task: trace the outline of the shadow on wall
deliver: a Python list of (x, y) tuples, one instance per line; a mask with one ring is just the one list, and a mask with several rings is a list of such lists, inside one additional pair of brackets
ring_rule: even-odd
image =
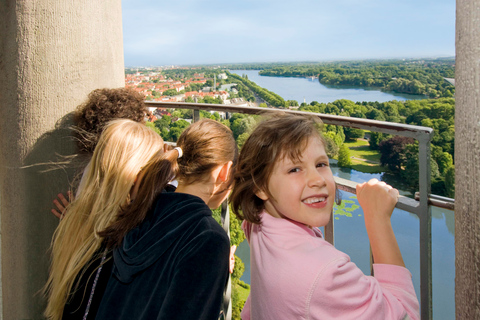
[(52, 202), (60, 192), (65, 193), (70, 190), (75, 177), (81, 170), (84, 161), (75, 156), (76, 152), (76, 146), (72, 132), (73, 118), (72, 112), (59, 120), (56, 124), (54, 130), (47, 132), (40, 137), (26, 157), (22, 170), (26, 186), (26, 196), (34, 199), (27, 200), (27, 218), (24, 222), (27, 244), (25, 254), (28, 255), (26, 259), (26, 273), (28, 277), (25, 282), (28, 286), (27, 291), (32, 294), (32, 306), (36, 314), (41, 315), (45, 307), (45, 300), (41, 291), (47, 280), (50, 258), (50, 252), (49, 248), (54, 231), (59, 221), (51, 212), (53, 206)]

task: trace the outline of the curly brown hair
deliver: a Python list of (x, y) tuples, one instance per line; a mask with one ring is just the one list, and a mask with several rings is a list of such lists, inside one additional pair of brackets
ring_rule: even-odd
[(93, 90), (88, 96), (87, 101), (77, 107), (74, 118), (75, 124), (77, 128), (77, 145), (81, 153), (92, 153), (105, 126), (109, 121), (120, 118), (134, 120), (132, 121), (143, 123), (147, 113), (147, 109), (144, 103), (145, 96), (129, 88), (120, 88), (112, 89), (104, 88)]

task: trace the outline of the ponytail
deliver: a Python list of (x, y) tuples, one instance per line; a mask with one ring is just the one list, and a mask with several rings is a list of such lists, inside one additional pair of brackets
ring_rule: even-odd
[(116, 221), (104, 230), (98, 233), (100, 237), (103, 237), (107, 248), (115, 247), (120, 245), (125, 235), (131, 230), (138, 226), (146, 217), (156, 198), (165, 188), (169, 181), (173, 179), (178, 171), (178, 160), (179, 152), (176, 150), (171, 150), (167, 152), (158, 152), (145, 166), (139, 174), (140, 181), (138, 191), (135, 197), (131, 202), (121, 209), (117, 217)]

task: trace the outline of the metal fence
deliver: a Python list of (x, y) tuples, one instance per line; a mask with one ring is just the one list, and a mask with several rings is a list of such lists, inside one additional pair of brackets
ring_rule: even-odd
[[(454, 206), (454, 199), (431, 195), (430, 162), (430, 142), (433, 136), (433, 129), (425, 127), (380, 121), (358, 118), (279, 109), (252, 107), (243, 107), (228, 105), (173, 102), (158, 102), (146, 101), (147, 107), (190, 109), (194, 110), (193, 120), (197, 121), (200, 117), (200, 110), (223, 112), (227, 113), (262, 114), (269, 114), (279, 112), (314, 115), (319, 117), (325, 124), (336, 125), (414, 138), (419, 142), (419, 190), (414, 199), (400, 195), (396, 208), (416, 214), (419, 218), (420, 224), (420, 287), (421, 319), (432, 319), (432, 249), (431, 226), (432, 219), (430, 205), (433, 205), (453, 210)], [(356, 194), (355, 182), (335, 177), (338, 189)], [(333, 244), (334, 238), (333, 217), (325, 228), (325, 239)], [(222, 219), (226, 231), (228, 232), (229, 224), (228, 206), (224, 205), (222, 209)], [(227, 305), (231, 304), (228, 297)]]

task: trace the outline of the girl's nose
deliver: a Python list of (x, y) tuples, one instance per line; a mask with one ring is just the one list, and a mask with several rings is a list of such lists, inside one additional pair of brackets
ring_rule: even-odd
[(323, 175), (319, 172), (317, 168), (314, 169), (316, 170), (311, 170), (308, 177), (308, 186), (312, 188), (317, 187), (322, 187), (326, 185), (326, 181)]

